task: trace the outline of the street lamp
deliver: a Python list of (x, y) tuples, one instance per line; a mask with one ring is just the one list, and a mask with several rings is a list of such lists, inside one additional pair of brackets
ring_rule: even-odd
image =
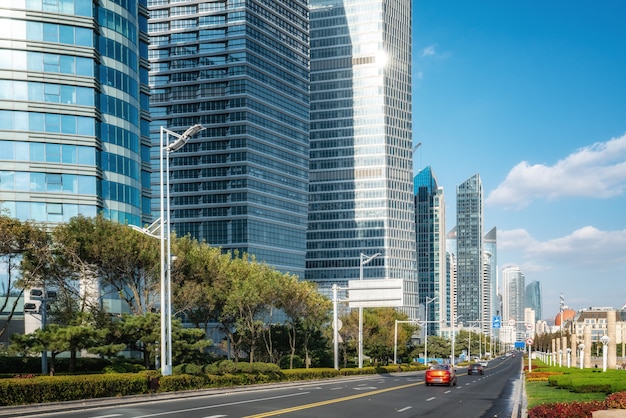
[[(359, 306), (359, 321), (358, 344), (358, 368), (363, 368), (363, 308)], [(368, 256), (360, 252), (360, 273), (359, 277), (362, 282), (363, 278), (363, 266), (367, 264), (377, 257), (381, 255), (381, 253), (377, 253), (371, 256)]]
[[(169, 154), (178, 150), (184, 146), (190, 138), (205, 128), (200, 123), (190, 127), (180, 135), (161, 126), (160, 131), (160, 222), (161, 266), (160, 298), (161, 306), (161, 372), (164, 377), (172, 374), (172, 357), (171, 310), (171, 252), (170, 205), (169, 166)], [(169, 144), (169, 136), (176, 137), (175, 141)], [(164, 175), (166, 191), (164, 196)], [(164, 171), (164, 153), (166, 166)], [(167, 252), (165, 243), (167, 236)]]
[(606, 372), (607, 368), (607, 356), (608, 344), (610, 340), (610, 339), (607, 335), (603, 335), (600, 339), (601, 342), (603, 346), (603, 372)]
[(433, 298), (426, 297), (426, 304), (425, 302), (426, 307), (425, 314), (426, 312), (425, 329), (425, 341), (424, 362), (424, 366), (428, 360), (427, 351), (427, 343), (429, 327), (429, 322), (430, 322), (428, 314), (428, 305), (432, 302), (438, 299), (438, 296), (434, 296)]
[(578, 346), (579, 351), (580, 365), (580, 369), (583, 369), (584, 367), (584, 351), (585, 345), (582, 343), (581, 342)]

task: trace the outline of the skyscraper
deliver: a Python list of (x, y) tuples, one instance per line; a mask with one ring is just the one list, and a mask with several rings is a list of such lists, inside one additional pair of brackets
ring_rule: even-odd
[(535, 317), (539, 320), (543, 319), (542, 308), (542, 296), (541, 283), (538, 281), (533, 281), (526, 286), (525, 293), (525, 307), (533, 309), (535, 312)]
[(11, 216), (56, 225), (78, 215), (93, 217), (100, 213), (111, 220), (138, 225), (148, 220), (150, 193), (148, 159), (148, 116), (147, 12), (145, 0), (137, 2), (104, 0), (97, 2), (78, 0), (11, 0), (0, 3), (0, 195), (0, 204)]
[[(172, 229), (180, 236), (187, 234), (228, 251), (246, 252), (281, 270), (304, 276), (308, 194), (309, 136), (309, 13), (306, 1), (269, 0), (200, 2), (191, 0), (175, 1), (149, 0), (150, 17), (149, 30), (150, 36), (151, 136), (153, 145), (158, 144), (160, 126), (178, 133), (197, 123), (207, 127), (171, 157), (170, 169)], [(159, 175), (153, 175), (152, 182), (155, 195), (159, 193)], [(158, 147), (153, 147), (153, 167), (158, 165)], [(157, 214), (159, 202), (154, 200), (152, 211)]]
[(483, 264), (483, 191), (481, 179), (479, 174), (475, 174), (457, 187), (457, 223), (456, 227), (457, 243), (457, 313), (462, 322), (479, 323), (483, 324), (491, 318), (485, 318), (485, 305)]
[(413, 192), (411, 102), (411, 20), (412, 2), (408, 0), (311, 0), (311, 145), (309, 227), (307, 235), (307, 267), (306, 278), (327, 289), (333, 284), (345, 284), (347, 280), (359, 278), (360, 254), (368, 255), (381, 254), (364, 268), (364, 278), (405, 279), (405, 312), (414, 319), (418, 313)]
[(504, 321), (514, 321), (515, 334), (518, 341), (523, 340), (525, 329), (524, 321), (525, 321), (524, 311), (525, 307), (525, 279), (524, 275), (518, 266), (504, 268), (502, 272), (502, 294), (503, 316)]
[(445, 218), (445, 205), (443, 188), (438, 185), (437, 180), (431, 168), (426, 166), (414, 178), (415, 211), (417, 254), (417, 264), (419, 295), (419, 304), (429, 306), (425, 311), (429, 313), (426, 318), (428, 335), (438, 335), (441, 325), (440, 320), (447, 320), (447, 309), (450, 299), (450, 290), (446, 267)]
[(494, 316), (501, 316), (501, 311), (498, 293), (498, 283), (497, 279), (498, 275), (497, 252), (497, 230), (494, 226), (484, 237), (484, 250), (483, 250), (485, 266), (484, 273), (484, 285), (483, 285), (485, 305), (483, 307), (483, 313), (485, 320), (481, 325), (484, 332), (491, 334), (492, 326), (491, 321)]

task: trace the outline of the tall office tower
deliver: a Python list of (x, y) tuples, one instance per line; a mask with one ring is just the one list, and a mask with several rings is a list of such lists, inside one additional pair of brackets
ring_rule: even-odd
[(147, 160), (149, 144), (148, 119), (148, 73), (145, 0), (137, 2), (102, 0), (98, 2), (83, 0), (5, 0), (0, 3), (0, 205), (10, 216), (55, 225), (80, 214), (89, 217), (102, 213), (109, 219), (137, 225), (148, 220), (150, 190)]
[(533, 281), (526, 286), (525, 293), (525, 307), (533, 309), (535, 311), (535, 315), (538, 320), (543, 319), (542, 312), (542, 294), (541, 285), (539, 281)]
[(307, 234), (307, 279), (318, 283), (321, 289), (329, 289), (332, 284), (345, 285), (349, 279), (359, 279), (361, 254), (369, 256), (381, 253), (363, 269), (363, 278), (390, 279), (403, 279), (405, 284), (405, 312), (414, 319), (418, 313), (412, 163), (411, 84), (411, 24), (412, 2), (408, 0), (311, 0), (311, 146), (309, 228)]
[(456, 227), (457, 239), (457, 313), (461, 321), (477, 324), (482, 324), (491, 319), (484, 316), (485, 300), (484, 296), (483, 251), (483, 191), (482, 184), (479, 174), (475, 174), (457, 187), (457, 223)]
[(494, 226), (484, 237), (484, 259), (485, 263), (484, 292), (483, 298), (487, 301), (483, 308), (486, 321), (482, 325), (483, 332), (491, 334), (493, 316), (501, 316), (501, 309), (499, 305), (497, 273), (498, 272), (497, 257), (497, 230)]
[[(308, 9), (306, 1), (276, 0), (253, 0), (179, 1), (149, 0), (150, 19), (149, 28), (150, 38), (151, 136), (153, 145), (159, 144), (161, 127), (180, 133), (198, 123), (207, 127), (171, 156), (170, 171), (171, 221), (173, 230), (180, 236), (189, 234), (195, 238), (228, 251), (246, 252), (282, 271), (304, 276), (308, 198), (309, 134), (309, 66)], [(159, 177), (152, 175), (154, 195), (159, 196)], [(159, 163), (159, 147), (154, 146), (152, 158), (155, 168)], [(159, 199), (153, 199), (153, 214), (159, 212)]]
[(442, 318), (453, 328), (453, 324), (457, 322), (456, 319), (458, 315), (456, 310), (457, 302), (457, 258), (456, 260), (457, 248), (456, 227), (455, 225), (446, 235), (446, 239), (445, 243), (446, 247), (447, 276), (449, 293), (449, 300), (448, 305), (446, 308), (446, 317)]
[(445, 247), (445, 205), (443, 188), (438, 185), (437, 180), (431, 168), (427, 167), (421, 170), (414, 178), (415, 210), (417, 253), (417, 265), (419, 293), (419, 303), (425, 307), (427, 326), (423, 328), (430, 335), (440, 335), (441, 320), (445, 320), (450, 298), (449, 277), (446, 270), (447, 262)]
[(515, 334), (518, 341), (523, 340), (525, 329), (524, 321), (525, 297), (525, 279), (524, 275), (519, 267), (514, 266), (502, 269), (502, 293), (503, 315), (504, 321), (514, 321)]

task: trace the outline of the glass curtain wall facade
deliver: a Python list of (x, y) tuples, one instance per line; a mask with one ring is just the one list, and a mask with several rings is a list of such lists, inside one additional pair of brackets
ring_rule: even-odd
[(311, 145), (309, 227), (307, 235), (307, 261), (306, 278), (319, 284), (321, 290), (328, 293), (332, 284), (346, 285), (348, 280), (360, 278), (360, 255), (382, 254), (363, 267), (363, 278), (368, 279), (404, 279), (406, 313), (414, 319), (418, 314), (412, 161), (411, 90), (411, 24), (412, 2), (408, 0), (311, 0)]
[[(152, 177), (153, 195), (159, 197), (159, 156), (160, 126), (179, 134), (198, 122), (206, 128), (170, 157), (171, 229), (180, 236), (188, 235), (228, 251), (246, 252), (281, 270), (304, 277), (308, 190), (309, 120), (309, 15), (306, 1), (256, 0), (179, 1), (149, 0), (150, 59), (152, 161), (155, 170)], [(154, 199), (152, 209), (156, 219), (160, 210), (160, 199)]]
[(457, 314), (463, 323), (483, 323), (491, 318), (484, 318), (483, 261), (483, 191), (482, 184), (479, 174), (475, 174), (457, 187), (457, 223), (456, 227), (457, 247)]
[(485, 304), (483, 308), (485, 322), (481, 324), (483, 332), (491, 334), (491, 328), (493, 316), (501, 315), (501, 309), (499, 305), (497, 274), (498, 270), (497, 257), (497, 230), (494, 226), (484, 237), (484, 261), (485, 265), (484, 272), (484, 293)]
[(516, 341), (523, 341), (524, 339), (526, 330), (524, 321), (525, 297), (525, 279), (524, 275), (519, 267), (509, 267), (502, 270), (503, 298), (503, 318), (505, 321), (514, 320), (514, 332), (516, 336)]
[(32, 220), (53, 225), (67, 221), (79, 214), (93, 218), (99, 212), (109, 219), (138, 225), (149, 219), (149, 168), (147, 164), (149, 141), (147, 35), (147, 9), (144, 1), (103, 0), (95, 4), (87, 0), (11, 0), (0, 3), (0, 93), (0, 204), (10, 215), (23, 220)]
[(431, 335), (440, 335), (441, 320), (446, 320), (450, 298), (449, 280), (446, 269), (445, 216), (445, 208), (443, 188), (438, 186), (438, 182), (431, 168), (427, 167), (419, 172), (414, 178), (415, 212), (417, 252), (417, 266), (419, 293), (419, 304), (428, 305), (425, 330)]
[(535, 317), (539, 320), (543, 319), (542, 306), (542, 294), (541, 285), (539, 281), (533, 281), (526, 286), (525, 293), (525, 307), (533, 309), (535, 312)]

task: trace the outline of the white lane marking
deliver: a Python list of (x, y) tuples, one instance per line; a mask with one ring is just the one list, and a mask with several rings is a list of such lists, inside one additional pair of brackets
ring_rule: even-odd
[(436, 399), (436, 397), (433, 397), (426, 399), (426, 401), (430, 401)]
[(443, 393), (446, 394), (447, 394), (451, 392), (451, 390), (448, 390)]
[(337, 387), (333, 388), (328, 389), (330, 390), (340, 390), (344, 388), (342, 387)]
[(206, 418), (223, 418), (228, 416), (226, 415), (213, 415), (205, 417)]
[(378, 389), (377, 387), (369, 386), (367, 387), (357, 387), (353, 389), (355, 390), (374, 390)]
[(134, 418), (144, 418), (157, 416), (172, 415), (179, 414), (184, 412), (197, 411), (199, 410), (217, 408), (227, 406), (237, 405), (250, 403), (285, 398), (310, 394), (310, 392), (299, 392), (301, 393), (296, 393), (285, 395), (247, 400), (234, 402), (230, 402), (221, 404), (211, 405), (193, 408), (176, 410), (169, 411), (151, 414), (143, 415)]
[(93, 417), (96, 418), (108, 418), (113, 417), (122, 416), (122, 414), (108, 414), (110, 415), (105, 415)]
[(402, 408), (396, 411), (400, 413), (408, 410), (412, 408), (411, 406), (406, 406), (408, 407)]
[(298, 390), (307, 390), (311, 389), (316, 390), (320, 390), (323, 388), (318, 386), (319, 387), (310, 387), (302, 388), (298, 388)]

